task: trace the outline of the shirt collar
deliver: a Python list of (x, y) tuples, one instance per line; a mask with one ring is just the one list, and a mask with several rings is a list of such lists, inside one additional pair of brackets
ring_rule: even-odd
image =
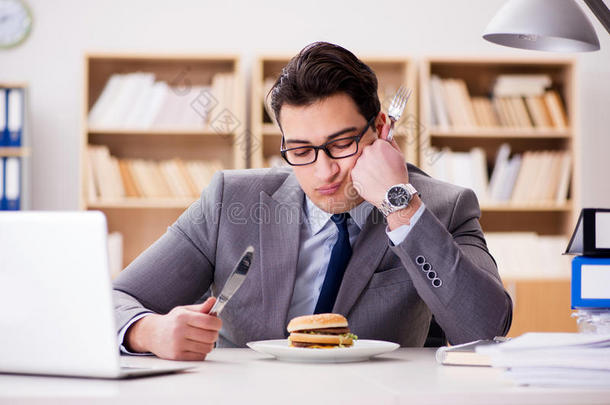
[[(310, 198), (306, 194), (305, 198), (306, 204), (306, 215), (313, 235), (318, 233), (326, 224), (330, 220), (331, 214), (321, 209), (312, 202)], [(361, 231), (367, 218), (375, 207), (367, 201), (363, 201), (363, 202), (349, 211), (350, 216)]]

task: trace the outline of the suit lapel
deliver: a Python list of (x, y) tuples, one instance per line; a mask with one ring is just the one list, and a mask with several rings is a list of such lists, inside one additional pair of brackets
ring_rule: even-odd
[(358, 298), (368, 283), (388, 248), (388, 239), (385, 233), (385, 222), (382, 215), (377, 209), (373, 209), (358, 237), (354, 245), (352, 255), (345, 272), (337, 297), (333, 310), (333, 312), (342, 314), (347, 316)]
[(300, 225), (302, 221), (302, 209), (304, 194), (292, 173), (272, 196), (264, 192), (260, 192), (260, 207), (261, 211), (259, 228), (261, 245), (260, 261), (262, 273), (263, 305), (263, 317), (271, 335), (283, 337), (286, 324), (286, 319), (294, 288), (296, 273), (299, 245)]

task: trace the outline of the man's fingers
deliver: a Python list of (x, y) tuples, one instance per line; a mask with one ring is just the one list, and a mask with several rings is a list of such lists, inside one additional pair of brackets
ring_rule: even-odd
[(183, 308), (188, 310), (191, 311), (208, 314), (211, 309), (215, 303), (217, 298), (213, 297), (209, 297), (205, 302), (200, 304), (183, 306)]
[(207, 354), (213, 350), (214, 345), (210, 343), (203, 343), (190, 340), (187, 339), (184, 344), (183, 348), (185, 352), (190, 352), (194, 353)]
[(208, 314), (216, 302), (216, 298), (214, 297), (209, 297), (202, 305), (201, 312), (205, 314)]
[(190, 340), (202, 343), (206, 343), (213, 344), (218, 338), (218, 331), (206, 330), (195, 327), (189, 326), (188, 327), (185, 333), (185, 337)]
[(381, 129), (380, 138), (386, 141), (390, 130), (390, 125), (389, 123), (385, 123)]
[[(391, 124), (387, 123), (383, 126), (381, 133), (381, 139), (386, 140), (387, 142), (390, 129), (390, 125)], [(396, 129), (395, 127), (393, 137), (390, 143), (396, 150), (400, 151), (400, 149), (396, 141), (395, 134)]]
[(195, 352), (186, 351), (181, 353), (179, 357), (174, 360), (187, 361), (201, 361), (205, 360), (207, 354)]
[(193, 312), (188, 314), (188, 318), (186, 322), (187, 325), (193, 327), (206, 330), (219, 331), (222, 326), (222, 321), (217, 317), (205, 314)]

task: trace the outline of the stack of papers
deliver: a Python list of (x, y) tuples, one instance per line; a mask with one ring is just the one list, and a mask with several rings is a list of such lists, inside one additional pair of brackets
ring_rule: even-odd
[(567, 333), (528, 333), (501, 344), (490, 346), (477, 347), (475, 352), (490, 356), (492, 366), (506, 368), (506, 375), (521, 385), (576, 386), (595, 386), (606, 387), (610, 386), (610, 335)]

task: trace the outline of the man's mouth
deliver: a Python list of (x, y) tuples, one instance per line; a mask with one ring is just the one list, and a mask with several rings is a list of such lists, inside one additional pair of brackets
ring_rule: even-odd
[(316, 189), (317, 192), (323, 195), (331, 195), (335, 193), (340, 187), (341, 186), (341, 182), (336, 182), (338, 183), (334, 183), (317, 188)]

